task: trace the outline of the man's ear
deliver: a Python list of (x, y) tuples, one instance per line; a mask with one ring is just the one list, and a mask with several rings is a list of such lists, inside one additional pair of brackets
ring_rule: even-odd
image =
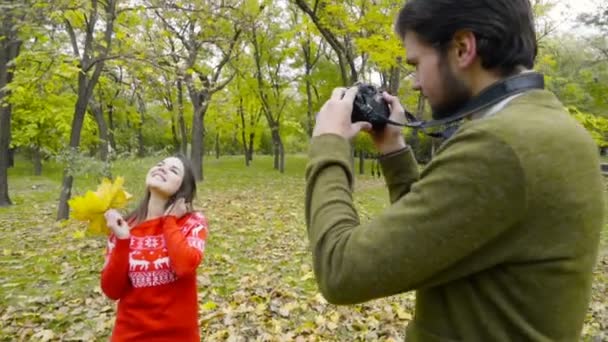
[(474, 63), (475, 59), (477, 56), (477, 43), (475, 35), (473, 32), (466, 30), (462, 30), (455, 33), (453, 37), (453, 46), (455, 57), (455, 61), (457, 65), (461, 68), (467, 68)]

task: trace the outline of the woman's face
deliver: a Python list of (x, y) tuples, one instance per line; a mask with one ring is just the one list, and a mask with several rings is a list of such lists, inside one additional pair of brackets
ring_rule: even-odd
[(168, 157), (160, 162), (149, 170), (146, 179), (146, 184), (151, 192), (155, 192), (166, 197), (170, 197), (178, 191), (183, 181), (184, 175), (184, 166), (180, 159), (173, 157)]

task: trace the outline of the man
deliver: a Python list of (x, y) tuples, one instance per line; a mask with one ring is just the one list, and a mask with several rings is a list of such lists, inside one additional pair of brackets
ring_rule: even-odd
[[(565, 112), (561, 103), (549, 91), (534, 89), (508, 97), (490, 108), (478, 111), (469, 116), (455, 134), (448, 139), (421, 173), (398, 127), (388, 125), (382, 132), (372, 132), (369, 122), (350, 123), (353, 99), (358, 89), (337, 89), (318, 114), (306, 175), (306, 216), (316, 278), (321, 292), (333, 304), (352, 304), (417, 289), (415, 316), (407, 331), (407, 341), (578, 341), (590, 297), (593, 267), (597, 256), (599, 235), (603, 222), (603, 186), (596, 147), (586, 131)], [(459, 110), (483, 91), (513, 76), (532, 70), (537, 49), (531, 6), (528, 0), (409, 0), (401, 10), (396, 22), (396, 31), (403, 40), (408, 62), (416, 68), (414, 89), (422, 91), (432, 107), (435, 120), (445, 118)], [(369, 222), (361, 224), (352, 200), (353, 174), (349, 160), (351, 155), (349, 141), (361, 130), (369, 131), (381, 156), (380, 160), (392, 205)], [(391, 109), (391, 121), (405, 122), (402, 106), (394, 96), (383, 94)]]

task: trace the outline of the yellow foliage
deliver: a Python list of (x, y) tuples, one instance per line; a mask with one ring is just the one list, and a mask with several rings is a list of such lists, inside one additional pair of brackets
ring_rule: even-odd
[(89, 222), (87, 232), (93, 234), (108, 234), (109, 232), (104, 216), (105, 212), (110, 209), (120, 209), (124, 208), (132, 196), (123, 189), (124, 179), (118, 176), (114, 182), (108, 179), (104, 179), (95, 192), (89, 190), (82, 196), (75, 197), (67, 202), (72, 210), (71, 213), (72, 218), (82, 221)]

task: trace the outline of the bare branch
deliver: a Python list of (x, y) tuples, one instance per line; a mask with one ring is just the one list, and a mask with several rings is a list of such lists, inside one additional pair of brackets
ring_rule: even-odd
[(242, 31), (237, 29), (229, 45), (228, 51), (225, 53), (222, 59), (218, 65), (214, 76), (213, 77), (213, 83), (215, 84), (218, 80), (224, 66), (231, 60), (234, 49), (239, 39), (239, 37)]
[(168, 22), (168, 20), (159, 13), (158, 10), (154, 10), (154, 11), (157, 16), (163, 23), (165, 27), (175, 34), (182, 43), (186, 48), (186, 49), (191, 50), (191, 48), (189, 40), (172, 25)]
[(229, 83), (233, 80), (237, 73), (235, 72), (225, 80), (219, 84), (217, 84), (214, 88), (210, 90), (210, 93), (214, 93), (219, 91), (226, 87)]
[[(105, 46), (102, 53), (100, 58), (107, 56), (111, 48), (112, 36), (114, 28), (114, 23), (116, 16), (116, 0), (108, 0), (108, 4), (106, 7), (106, 27), (104, 37)], [(95, 64), (95, 68), (91, 77), (90, 81), (87, 86), (86, 95), (87, 93), (89, 97), (92, 93), (93, 89), (99, 78), (103, 69), (104, 64), (103, 60)], [(88, 68), (88, 66), (85, 66), (83, 62), (83, 68)], [(92, 28), (91, 26), (91, 31), (94, 30), (94, 24)], [(87, 43), (92, 44), (92, 41), (90, 43), (87, 39)], [(96, 3), (98, 1), (92, 0)], [(92, 34), (90, 39), (92, 40)]]
[(66, 17), (64, 20), (68, 34), (69, 35), (73, 50), (76, 57), (80, 59), (81, 58), (78, 46), (76, 35), (72, 26), (70, 22)]

